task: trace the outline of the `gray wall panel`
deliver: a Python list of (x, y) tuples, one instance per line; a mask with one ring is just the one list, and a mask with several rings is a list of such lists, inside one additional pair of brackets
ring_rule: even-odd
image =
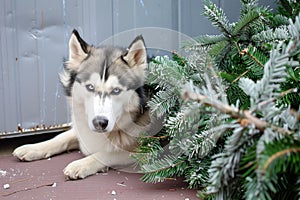
[[(50, 1), (44, 0), (0, 0), (0, 131), (15, 131), (18, 124), (26, 128), (39, 124), (53, 125), (70, 122), (69, 110), (61, 87), (58, 80), (58, 74), (63, 67), (62, 62), (68, 55), (68, 41), (73, 28), (77, 28), (88, 43), (99, 44), (103, 41), (111, 44), (128, 45), (137, 34), (143, 34), (149, 48), (159, 46), (168, 50), (178, 49), (177, 41), (182, 41), (181, 36), (174, 34), (169, 35), (167, 29), (181, 32), (190, 36), (196, 36), (202, 34), (217, 34), (217, 32), (208, 20), (201, 16), (203, 9), (202, 0), (88, 0), (54, 0)], [(237, 20), (239, 12), (239, 0), (226, 1), (222, 0), (213, 0), (216, 4), (221, 5), (229, 16), (229, 20)], [(158, 32), (154, 29), (139, 29), (144, 27), (157, 27), (166, 28)], [(105, 40), (112, 36), (120, 33), (120, 37), (109, 40)], [(264, 4), (273, 3), (269, 0)]]
[(18, 87), (18, 81), (19, 83), (18, 74), (19, 76), (18, 69), (19, 69), (16, 63), (16, 52), (18, 41), (16, 41), (16, 32), (15, 23), (16, 19), (15, 1), (2, 1), (1, 4), (0, 30), (1, 56), (1, 74), (2, 78), (1, 87), (0, 87), (2, 95), (1, 94), (0, 98), (2, 110), (0, 117), (1, 122), (2, 121), (1, 129), (8, 130), (9, 128), (16, 127), (17, 123), (20, 119), (19, 115), (20, 111), (20, 107)]
[[(205, 17), (201, 16), (204, 10), (203, 8), (203, 4), (201, 0), (191, 1), (193, 0), (184, 1), (186, 0), (181, 0), (180, 3), (180, 24), (181, 32), (193, 37), (200, 35), (207, 34), (216, 34), (218, 33), (215, 28), (211, 25), (210, 21), (205, 18)], [(217, 5), (219, 5), (219, 0), (213, 0), (213, 2)]]

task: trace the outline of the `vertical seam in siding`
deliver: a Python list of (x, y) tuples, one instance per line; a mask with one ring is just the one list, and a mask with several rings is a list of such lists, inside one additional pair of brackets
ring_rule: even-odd
[[(15, 93), (17, 99), (14, 101), (17, 105), (16, 106), (17, 123), (21, 123), (23, 119), (22, 118), (21, 100), (20, 81), (20, 69), (19, 62), (15, 62), (13, 67), (15, 68), (15, 71), (16, 87), (17, 85)], [(16, 13), (15, 13), (13, 21), (14, 23), (14, 34), (15, 40), (14, 44), (15, 52), (19, 54), (19, 42), (17, 35), (18, 35), (18, 31), (17, 20), (16, 16), (17, 12), (16, 8), (17, 8), (16, 4), (16, 0), (14, 0), (13, 3), (13, 7)], [(19, 57), (19, 55), (14, 55), (17, 56)]]

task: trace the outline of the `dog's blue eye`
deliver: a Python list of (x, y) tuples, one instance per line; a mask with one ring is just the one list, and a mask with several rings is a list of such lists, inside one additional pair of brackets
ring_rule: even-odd
[(94, 90), (94, 86), (91, 84), (87, 84), (86, 87), (87, 90), (91, 92), (95, 91)]
[(111, 94), (116, 95), (120, 94), (122, 90), (119, 88), (117, 87), (112, 90)]

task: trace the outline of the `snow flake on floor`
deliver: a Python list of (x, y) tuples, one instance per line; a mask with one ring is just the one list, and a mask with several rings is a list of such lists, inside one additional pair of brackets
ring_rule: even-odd
[(2, 176), (6, 176), (7, 172), (7, 171), (0, 169), (0, 175)]
[(4, 184), (3, 187), (5, 189), (9, 189), (10, 187), (10, 185), (8, 184)]
[(115, 196), (117, 194), (115, 190), (112, 190), (111, 194)]

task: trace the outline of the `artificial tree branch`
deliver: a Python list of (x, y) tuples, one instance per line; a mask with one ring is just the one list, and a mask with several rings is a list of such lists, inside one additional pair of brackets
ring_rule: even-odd
[(261, 67), (264, 68), (264, 64), (262, 63), (250, 53), (249, 53), (248, 49), (245, 49), (245, 54), (246, 54), (255, 62)]
[[(274, 97), (265, 101), (260, 102), (251, 112), (253, 112), (262, 107), (268, 104), (277, 100), (278, 100), (278, 97)], [(297, 92), (297, 88), (293, 88), (289, 89), (285, 91), (281, 92), (280, 98), (281, 97), (283, 97), (292, 92)]]
[(250, 111), (248, 110), (240, 110), (236, 108), (223, 103), (224, 102), (218, 101), (220, 100), (213, 99), (204, 95), (198, 94), (193, 92), (189, 92), (187, 91), (183, 93), (183, 99), (186, 100), (193, 100), (203, 104), (207, 106), (212, 107), (222, 112), (223, 113), (228, 114), (232, 117), (238, 119), (239, 123), (243, 126), (247, 126), (249, 124), (253, 124), (258, 130), (263, 131), (267, 128), (271, 128), (276, 131), (283, 134), (287, 135), (291, 134), (291, 132), (285, 129), (273, 125), (252, 115)]
[(250, 68), (248, 69), (237, 77), (237, 78), (232, 81), (232, 83), (235, 83), (236, 82), (250, 71)]
[(300, 147), (295, 147), (291, 148), (285, 149), (274, 154), (270, 157), (269, 158), (266, 162), (263, 167), (263, 172), (265, 173), (272, 162), (280, 157), (287, 155), (290, 155), (292, 153), (300, 153)]
[[(255, 62), (261, 67), (264, 68), (264, 64), (262, 63), (250, 53), (249, 54), (248, 48), (246, 48), (242, 50), (240, 50), (240, 48), (236, 43), (236, 45), (241, 56), (244, 56), (245, 54), (247, 55)], [(240, 79), (242, 77), (248, 73), (251, 69), (250, 68), (248, 69), (237, 77), (232, 83), (234, 83)]]
[(280, 0), (280, 2), (283, 7), (286, 11), (287, 13), (288, 11), (289, 16), (292, 16), (293, 12), (292, 8), (290, 7), (288, 2), (285, 0)]

